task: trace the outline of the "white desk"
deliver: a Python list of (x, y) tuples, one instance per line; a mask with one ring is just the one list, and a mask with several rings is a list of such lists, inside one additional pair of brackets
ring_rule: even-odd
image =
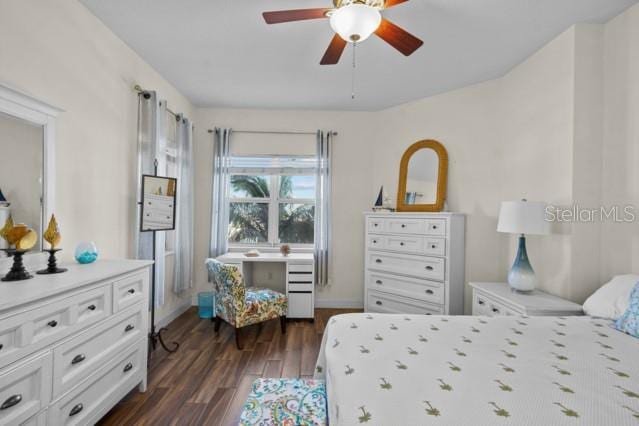
[(221, 263), (237, 265), (241, 270), (247, 285), (253, 285), (252, 274), (252, 263), (282, 263), (285, 268), (285, 285), (288, 302), (288, 318), (314, 318), (314, 255), (310, 253), (292, 253), (286, 257), (278, 253), (262, 253), (256, 257), (248, 257), (241, 253), (227, 253), (217, 258)]

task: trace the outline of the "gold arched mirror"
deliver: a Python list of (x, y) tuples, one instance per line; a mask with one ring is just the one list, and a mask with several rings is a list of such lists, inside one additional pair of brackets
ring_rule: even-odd
[(422, 140), (411, 145), (401, 158), (397, 204), (397, 212), (437, 212), (443, 209), (446, 196), (447, 183), (448, 155), (446, 150), (442, 144), (434, 140)]

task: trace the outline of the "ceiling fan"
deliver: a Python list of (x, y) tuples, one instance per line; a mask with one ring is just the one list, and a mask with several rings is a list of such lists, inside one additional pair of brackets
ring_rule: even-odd
[(274, 24), (297, 21), (328, 18), (332, 28), (336, 33), (320, 62), (321, 65), (328, 65), (337, 64), (348, 42), (353, 43), (359, 43), (365, 40), (374, 33), (389, 44), (406, 56), (412, 55), (424, 42), (381, 16), (381, 11), (408, 1), (409, 0), (333, 0), (334, 8), (317, 8), (263, 12), (263, 16), (267, 24)]

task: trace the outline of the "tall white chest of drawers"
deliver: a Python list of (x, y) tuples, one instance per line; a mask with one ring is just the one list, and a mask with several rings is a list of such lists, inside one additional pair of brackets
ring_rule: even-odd
[(464, 270), (464, 239), (465, 215), (454, 213), (365, 213), (366, 236), (365, 243), (365, 306), (367, 312), (424, 314), (444, 314), (448, 315), (463, 314)]
[(151, 261), (116, 261), (101, 260), (89, 265), (69, 264), (67, 273), (51, 275), (37, 275), (31, 280), (0, 283), (0, 425), (32, 425), (36, 426), (85, 425), (94, 424), (122, 398), (136, 386), (145, 391), (147, 376), (148, 292)]

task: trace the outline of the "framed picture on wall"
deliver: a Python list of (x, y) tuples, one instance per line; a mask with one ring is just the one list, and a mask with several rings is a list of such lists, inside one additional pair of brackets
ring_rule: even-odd
[(142, 202), (140, 228), (140, 232), (155, 231), (169, 231), (175, 229), (176, 195), (177, 179), (173, 178), (149, 175), (142, 175)]

